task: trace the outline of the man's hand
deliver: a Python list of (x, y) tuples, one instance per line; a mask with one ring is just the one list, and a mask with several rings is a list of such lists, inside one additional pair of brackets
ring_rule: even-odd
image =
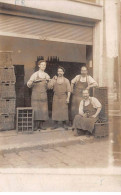
[(52, 81), (51, 80), (50, 78), (45, 80), (48, 82)]
[(53, 78), (53, 79), (57, 80), (58, 76), (57, 78), (56, 74)]
[(89, 90), (90, 88), (90, 86), (89, 86), (85, 89)]
[(34, 83), (37, 83), (42, 81), (42, 79), (37, 79), (39, 80), (35, 80)]
[(69, 104), (69, 98), (67, 98), (66, 101), (67, 104)]
[(87, 117), (87, 115), (88, 114), (84, 113), (83, 112), (82, 117)]
[(96, 115), (92, 115), (91, 118), (96, 118), (97, 116)]

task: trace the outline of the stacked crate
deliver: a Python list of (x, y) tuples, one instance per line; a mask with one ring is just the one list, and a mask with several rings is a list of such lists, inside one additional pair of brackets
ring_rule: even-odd
[(16, 79), (15, 78), (14, 68), (12, 65), (12, 61), (11, 54), (13, 53), (9, 52), (0, 52), (0, 130), (7, 130), (14, 129), (15, 110), (16, 99), (15, 84)]
[(108, 91), (107, 87), (99, 87), (94, 89), (94, 94), (93, 96), (97, 98), (100, 102), (102, 105), (102, 109), (99, 115), (99, 119), (96, 123), (95, 125), (95, 129), (94, 133), (95, 137), (104, 137), (108, 135)]

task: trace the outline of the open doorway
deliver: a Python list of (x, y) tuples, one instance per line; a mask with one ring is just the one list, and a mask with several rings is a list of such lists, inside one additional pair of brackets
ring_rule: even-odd
[[(76, 75), (80, 74), (80, 69), (83, 65), (88, 67), (89, 75), (93, 76), (93, 72), (92, 53), (92, 46), (86, 46), (86, 63), (76, 62), (68, 61), (64, 61), (60, 60), (58, 56), (49, 56), (47, 59), (47, 63), (46, 72), (51, 76), (49, 77), (53, 78), (53, 76), (57, 75), (57, 70), (58, 66), (62, 66), (66, 69), (65, 76), (70, 82)], [(16, 79), (16, 107), (30, 107), (31, 105), (31, 97), (32, 89), (29, 89), (24, 81), (24, 76), (26, 76), (24, 70), (24, 65), (14, 65), (15, 69)], [(48, 90), (47, 95), (48, 93), (48, 102), (49, 116), (51, 119), (52, 115), (52, 108), (53, 94), (53, 90)], [(35, 62), (34, 72), (38, 70), (38, 66), (37, 63), (41, 58), (44, 58), (44, 56), (38, 56), (36, 61)], [(71, 103), (69, 105), (69, 112), (70, 114)], [(91, 90), (91, 96), (93, 95)]]

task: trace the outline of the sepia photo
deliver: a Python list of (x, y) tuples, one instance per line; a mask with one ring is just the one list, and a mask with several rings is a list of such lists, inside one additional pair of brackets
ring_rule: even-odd
[(0, 0), (0, 177), (0, 192), (9, 192), (38, 192), (86, 192), (108, 192), (121, 191), (121, 0)]

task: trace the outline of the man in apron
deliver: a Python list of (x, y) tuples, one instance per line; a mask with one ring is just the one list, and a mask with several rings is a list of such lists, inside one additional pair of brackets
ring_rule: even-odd
[(34, 110), (34, 122), (35, 130), (40, 129), (47, 129), (43, 127), (43, 122), (47, 120), (48, 120), (48, 109), (47, 92), (47, 88), (48, 82), (50, 78), (50, 76), (46, 73), (44, 72), (46, 68), (46, 62), (43, 60), (39, 60), (38, 63), (39, 71), (38, 71), (33, 74), (32, 75), (27, 83), (27, 85), (30, 89), (32, 86), (32, 94), (31, 101), (31, 105)]
[(76, 76), (73, 80), (72, 78), (71, 85), (72, 98), (71, 107), (71, 120), (72, 122), (75, 116), (76, 115), (78, 114), (78, 110), (80, 102), (83, 98), (82, 97), (82, 91), (86, 89), (88, 89), (89, 91), (90, 88), (98, 86), (97, 82), (89, 75), (88, 74), (87, 68), (84, 66), (82, 66), (81, 69), (81, 74)]
[(75, 136), (77, 136), (79, 132), (79, 130), (80, 130), (82, 134), (85, 130), (88, 135), (91, 135), (93, 131), (95, 122), (98, 120), (98, 117), (102, 107), (100, 102), (94, 97), (90, 97), (89, 95), (89, 91), (87, 90), (83, 90), (83, 100), (81, 100), (79, 108), (79, 114), (75, 116), (73, 123), (74, 133)]
[(59, 121), (63, 122), (63, 126), (66, 130), (67, 129), (66, 122), (68, 119), (68, 106), (70, 98), (71, 90), (71, 88), (70, 83), (68, 79), (64, 77), (64, 73), (65, 71), (63, 67), (59, 67), (58, 70), (58, 77), (56, 76), (51, 80), (49, 84), (51, 89), (53, 89), (54, 93), (53, 99), (52, 112), (52, 119), (55, 123), (55, 126), (51, 129), (55, 129), (58, 128), (58, 123)]

